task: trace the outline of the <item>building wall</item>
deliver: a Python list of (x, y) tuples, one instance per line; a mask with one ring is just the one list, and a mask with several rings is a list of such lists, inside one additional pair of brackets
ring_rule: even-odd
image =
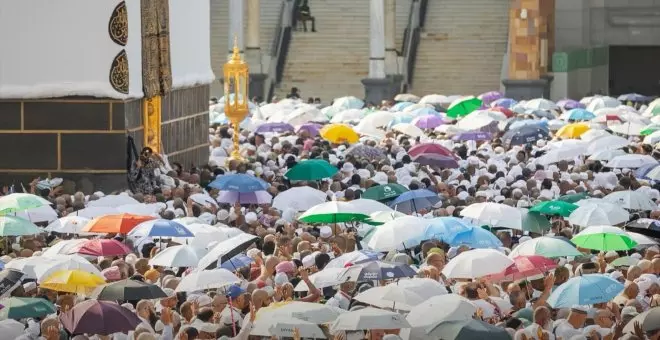
[(609, 79), (608, 72), (608, 47), (598, 47), (596, 48), (585, 48), (554, 52), (552, 62), (552, 70), (554, 79), (551, 85), (551, 100), (558, 100), (564, 98), (574, 98), (578, 99), (594, 93), (606, 93), (608, 88)]

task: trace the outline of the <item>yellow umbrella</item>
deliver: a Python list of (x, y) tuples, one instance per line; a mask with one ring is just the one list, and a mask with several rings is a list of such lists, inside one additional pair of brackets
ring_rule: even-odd
[(98, 286), (106, 283), (104, 279), (98, 275), (80, 270), (62, 270), (54, 273), (41, 283), (40, 287), (56, 291), (73, 293), (83, 295), (88, 295)]
[(582, 123), (575, 123), (569, 124), (564, 126), (558, 130), (555, 136), (560, 137), (566, 139), (575, 139), (580, 137), (584, 133), (590, 129), (589, 125)]
[(344, 124), (331, 124), (326, 126), (320, 130), (320, 135), (326, 140), (332, 143), (338, 144), (347, 142), (350, 143), (356, 143), (359, 139), (359, 135), (355, 132), (351, 126)]

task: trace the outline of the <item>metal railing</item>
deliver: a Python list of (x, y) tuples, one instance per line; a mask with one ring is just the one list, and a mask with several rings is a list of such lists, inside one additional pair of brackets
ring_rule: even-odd
[(272, 40), (270, 56), (271, 58), (268, 70), (268, 76), (267, 80), (268, 88), (266, 101), (271, 102), (276, 86), (281, 82), (283, 75), (291, 39), (292, 37), (292, 31), (293, 21), (295, 17), (294, 13), (296, 8), (295, 0), (282, 0), (280, 11), (279, 20), (275, 30), (275, 35)]
[(407, 27), (404, 31), (404, 36), (402, 44), (402, 55), (404, 59), (404, 64), (402, 88), (402, 92), (408, 92), (408, 88), (411, 86), (413, 79), (417, 53), (420, 41), (420, 32), (424, 25), (426, 17), (426, 13), (428, 5), (428, 0), (413, 0), (411, 3)]

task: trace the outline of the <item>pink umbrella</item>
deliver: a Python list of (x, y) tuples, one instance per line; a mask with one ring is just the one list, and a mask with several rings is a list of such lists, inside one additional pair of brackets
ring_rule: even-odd
[(408, 150), (408, 154), (412, 157), (416, 157), (421, 155), (434, 156), (440, 156), (455, 159), (459, 159), (450, 150), (443, 146), (439, 144), (433, 143), (423, 143), (414, 146)]
[(518, 256), (513, 259), (514, 263), (502, 272), (497, 274), (490, 275), (489, 278), (494, 281), (500, 281), (504, 280), (511, 281), (517, 280), (528, 277), (545, 273), (556, 268), (557, 264), (551, 259), (537, 255), (529, 255), (527, 256)]
[(72, 252), (85, 255), (98, 256), (119, 256), (131, 253), (131, 250), (127, 246), (120, 242), (116, 240), (112, 239), (93, 239), (87, 241), (83, 243)]
[(413, 119), (412, 123), (416, 126), (422, 129), (433, 129), (445, 123), (443, 119), (439, 116), (433, 115), (424, 115)]
[(92, 300), (88, 300), (79, 303), (70, 310), (60, 314), (59, 318), (62, 324), (70, 333), (77, 334), (87, 333), (94, 334), (109, 335), (115, 333), (126, 333), (135, 329), (142, 321), (138, 318), (136, 314), (114, 302)]

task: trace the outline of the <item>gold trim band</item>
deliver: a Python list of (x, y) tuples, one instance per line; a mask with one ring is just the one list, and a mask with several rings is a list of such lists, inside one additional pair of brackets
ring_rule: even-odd
[(165, 121), (164, 121), (160, 124), (163, 125), (177, 122), (195, 118), (201, 116), (210, 114), (209, 113), (209, 111), (204, 111), (206, 112), (201, 112), (190, 115), (169, 120)]
[(0, 130), (0, 134), (124, 134), (127, 132), (124, 130), (111, 130), (113, 131), (107, 130)]

